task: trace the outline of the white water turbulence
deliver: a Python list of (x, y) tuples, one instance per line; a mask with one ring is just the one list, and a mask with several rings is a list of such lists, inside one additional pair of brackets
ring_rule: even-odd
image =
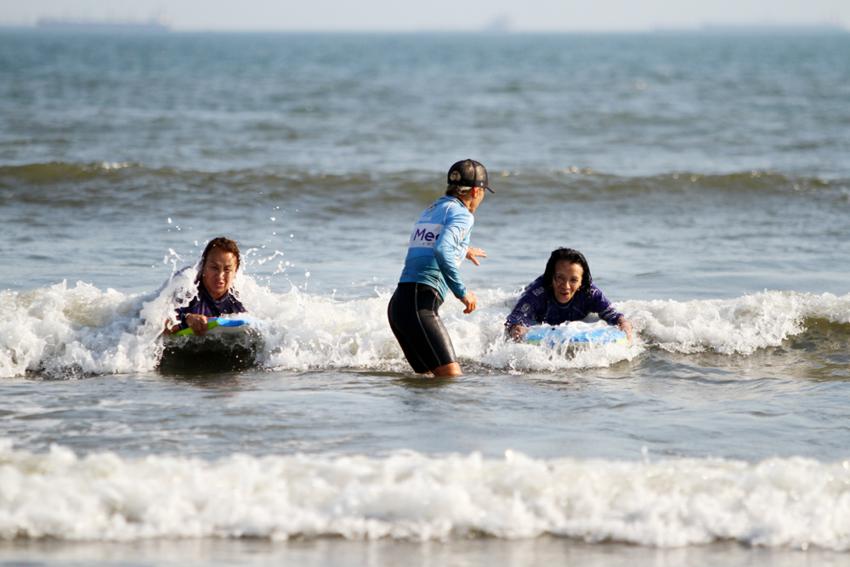
[(546, 534), (591, 542), (612, 541), (652, 546), (671, 547), (730, 540), (755, 546), (805, 548), (812, 546), (845, 552), (850, 546), (850, 461), (827, 463), (801, 458), (770, 459), (754, 463), (720, 459), (676, 459), (629, 461), (560, 459), (538, 460), (508, 450), (503, 458), (487, 459), (476, 453), (435, 457), (407, 451), (380, 458), (361, 456), (338, 457), (301, 455), (254, 457), (237, 454), (215, 461), (161, 455), (133, 459), (102, 451), (81, 458), (67, 448), (54, 446), (46, 453), (29, 453), (0, 441), (0, 540), (54, 538), (65, 540), (125, 541), (153, 538), (219, 537), (224, 538), (256, 537), (283, 540), (296, 537), (340, 536), (351, 539), (389, 538), (420, 541), (483, 536), (509, 539), (537, 537)]
[(156, 338), (162, 330), (163, 317), (157, 326), (156, 318), (147, 316), (152, 311), (162, 312), (155, 304), (147, 303), (144, 297), (127, 295), (112, 289), (104, 291), (82, 281), (71, 287), (64, 281), (55, 285), (22, 293), (7, 291), (0, 292), (0, 308), (5, 313), (0, 325), (0, 373), (3, 377), (20, 376), (30, 373), (51, 377), (68, 377), (92, 374), (122, 373), (149, 369), (154, 366)]
[[(614, 344), (590, 348), (551, 349), (505, 341), (503, 330), (504, 319), (517, 298), (517, 293), (482, 289), (479, 310), (471, 315), (462, 315), (462, 305), (449, 297), (440, 311), (462, 361), (479, 361), (484, 367), (512, 372), (602, 367), (633, 359), (653, 348), (685, 354), (712, 352), (723, 355), (749, 355), (761, 349), (779, 346), (788, 338), (805, 332), (807, 320), (820, 319), (839, 324), (850, 323), (850, 295), (768, 291), (731, 299), (679, 301), (669, 300), (640, 301), (631, 300), (616, 304), (634, 324), (635, 339), (632, 345)], [(189, 301), (194, 293), (194, 269), (179, 271), (159, 290), (136, 296), (79, 282), (72, 286), (64, 282), (26, 292), (0, 291), (0, 307), (5, 315), (0, 324), (0, 377), (31, 375), (58, 378), (151, 371), (156, 368), (162, 349), (161, 333), (175, 306)], [(312, 294), (293, 285), (286, 292), (275, 292), (240, 271), (235, 287), (264, 339), (263, 352), (258, 354), (258, 365), (270, 369), (303, 370), (348, 368), (403, 372), (409, 369), (385, 319), (390, 290), (375, 290), (372, 297), (339, 299), (332, 295)]]
[(839, 296), (828, 293), (818, 295), (810, 293), (768, 291), (727, 300), (668, 301), (627, 301), (621, 307), (633, 320), (645, 339), (668, 351), (686, 353), (712, 351), (722, 354), (751, 354), (761, 348), (777, 346), (789, 337), (803, 333), (806, 319), (821, 319), (840, 324), (850, 323), (850, 294)]

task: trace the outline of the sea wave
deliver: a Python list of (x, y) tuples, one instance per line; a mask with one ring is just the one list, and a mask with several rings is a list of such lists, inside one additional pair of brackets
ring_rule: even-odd
[[(842, 295), (771, 291), (720, 300), (628, 300), (617, 304), (633, 323), (636, 337), (632, 345), (615, 344), (589, 349), (551, 349), (506, 341), (502, 323), (517, 298), (517, 292), (485, 289), (479, 292), (479, 309), (470, 316), (463, 314), (460, 302), (449, 302), (440, 310), (462, 363), (478, 365), (485, 371), (528, 372), (556, 372), (563, 369), (605, 367), (664, 351), (683, 354), (710, 353), (720, 356), (745, 356), (777, 347), (816, 351), (812, 356), (826, 357), (842, 353), (850, 332), (850, 294)], [(81, 281), (71, 286), (66, 282), (22, 292), (8, 290), (0, 292), (0, 377), (72, 378), (81, 376), (154, 371), (163, 351), (161, 335), (166, 320), (173, 316), (176, 297), (184, 301), (194, 286), (191, 270), (177, 274), (160, 289), (140, 294), (126, 294), (112, 289), (102, 290)], [(375, 289), (368, 297), (345, 298), (307, 292), (295, 286), (284, 292), (274, 291), (240, 271), (235, 282), (242, 301), (255, 317), (255, 327), (264, 339), (257, 359), (260, 367), (283, 370), (362, 369), (405, 373), (408, 367), (385, 319), (390, 290)]]
[(823, 333), (825, 324), (833, 332), (850, 338), (850, 294), (842, 296), (793, 292), (767, 291), (732, 299), (683, 301), (663, 300), (623, 302), (621, 307), (636, 322), (646, 340), (665, 350), (682, 353), (713, 352), (724, 354), (751, 354), (757, 350), (780, 345), (788, 338), (807, 332)]
[(0, 179), (5, 184), (11, 184), (14, 180), (34, 184), (46, 184), (58, 182), (79, 181), (105, 176), (114, 176), (117, 172), (127, 169), (143, 169), (141, 165), (122, 162), (99, 162), (81, 163), (57, 161), (53, 162), (46, 162), (0, 166)]
[[(123, 195), (130, 188), (147, 190), (146, 199), (173, 199), (175, 188), (202, 189), (206, 192), (260, 191), (274, 198), (281, 198), (307, 190), (314, 195), (332, 194), (337, 199), (353, 193), (360, 202), (369, 197), (404, 200), (412, 198), (431, 199), (444, 182), (443, 173), (415, 170), (371, 171), (320, 171), (305, 169), (266, 168), (201, 171), (170, 166), (152, 167), (137, 163), (93, 162), (89, 163), (47, 162), (0, 166), (0, 202), (10, 199), (36, 200), (56, 196), (52, 189), (59, 184), (67, 192), (94, 199)], [(560, 200), (567, 196), (573, 199), (598, 199), (600, 195), (631, 196), (662, 193), (680, 194), (723, 193), (767, 195), (772, 194), (846, 196), (850, 190), (850, 179), (831, 179), (763, 170), (717, 173), (677, 171), (648, 176), (627, 176), (572, 165), (547, 169), (491, 170), (491, 185), (508, 194), (533, 191), (538, 198), (549, 196)], [(68, 199), (50, 203), (59, 207), (68, 205)], [(405, 187), (403, 195), (398, 192), (399, 187)], [(78, 201), (70, 200), (75, 207)]]
[(850, 550), (850, 461), (824, 462), (801, 458), (775, 458), (753, 463), (720, 459), (673, 459), (630, 461), (531, 458), (510, 450), (501, 458), (484, 458), (480, 454), (431, 456), (405, 451), (384, 457), (291, 455), (258, 457), (236, 454), (216, 462), (175, 456), (124, 457), (107, 451), (81, 456), (59, 445), (42, 454), (15, 449), (9, 441), (0, 440), (0, 539), (44, 539), (104, 541), (128, 541), (157, 538), (263, 538), (274, 539), (340, 537), (357, 540), (385, 538), (419, 541), (480, 537), (516, 539), (550, 535), (594, 543), (613, 541), (645, 546), (677, 547), (729, 540), (748, 545), (805, 549), (811, 546), (840, 551)]

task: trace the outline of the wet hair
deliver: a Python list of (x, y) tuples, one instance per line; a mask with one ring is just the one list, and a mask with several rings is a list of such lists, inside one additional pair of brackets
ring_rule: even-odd
[(445, 195), (459, 197), (466, 195), (470, 193), (472, 189), (472, 187), (454, 185), (448, 184), (446, 190)]
[(213, 239), (208, 242), (202, 254), (197, 276), (196, 281), (201, 281), (201, 276), (205, 266), (208, 257), (213, 249), (218, 249), (224, 252), (228, 252), (234, 254), (236, 261), (236, 268), (239, 269), (241, 262), (240, 252), (236, 241), (221, 236)]
[(592, 278), (588, 262), (582, 253), (574, 249), (568, 248), (558, 248), (552, 252), (547, 262), (543, 277), (543, 285), (547, 290), (551, 290), (553, 286), (553, 280), (556, 267), (559, 261), (567, 261), (568, 263), (580, 265), (583, 269), (582, 282), (579, 291), (586, 292), (590, 289)]

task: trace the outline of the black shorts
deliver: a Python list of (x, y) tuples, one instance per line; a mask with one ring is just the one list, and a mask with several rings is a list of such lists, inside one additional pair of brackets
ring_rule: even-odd
[(388, 308), (389, 323), (409, 363), (417, 373), (427, 372), (456, 361), (454, 350), (449, 335), (437, 313), (442, 301), (435, 289), (424, 284), (408, 283), (400, 283), (390, 301)]

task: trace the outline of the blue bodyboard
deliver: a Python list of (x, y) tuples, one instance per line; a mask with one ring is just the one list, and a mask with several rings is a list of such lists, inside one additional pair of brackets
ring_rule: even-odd
[(613, 344), (627, 344), (627, 334), (615, 326), (601, 326), (580, 322), (574, 322), (558, 326), (542, 325), (530, 327), (524, 338), (524, 342), (535, 345), (539, 345), (551, 348), (562, 347), (571, 345), (576, 346), (604, 345)]

